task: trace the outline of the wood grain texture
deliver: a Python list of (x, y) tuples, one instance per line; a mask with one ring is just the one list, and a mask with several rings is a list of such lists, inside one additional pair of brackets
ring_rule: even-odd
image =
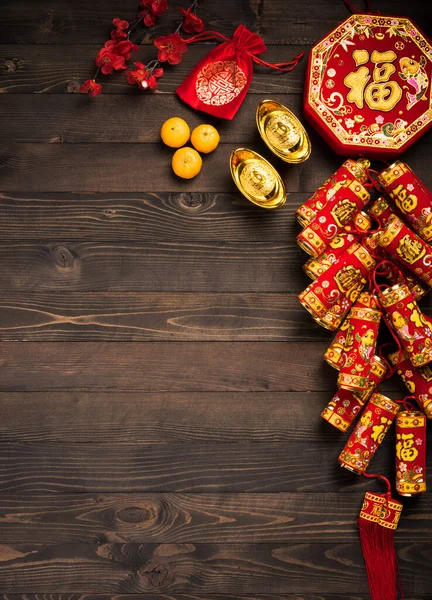
[[(355, 524), (365, 490), (383, 491), (381, 483), (360, 478), (339, 467), (336, 459), (346, 438), (318, 416), (336, 389), (336, 373), (321, 361), (332, 334), (317, 327), (295, 297), (309, 282), (300, 269), (307, 256), (296, 247), (294, 210), (342, 163), (312, 131), (313, 157), (303, 165), (285, 166), (266, 150), (256, 131), (254, 111), (262, 97), (276, 97), (300, 116), (306, 59), (289, 75), (257, 68), (245, 102), (234, 121), (221, 123), (191, 110), (174, 95), (177, 86), (214, 44), (191, 46), (180, 66), (168, 67), (156, 94), (143, 94), (126, 83), (124, 72), (103, 79), (104, 95), (93, 100), (76, 93), (81, 82), (94, 74), (94, 56), (108, 34), (112, 16), (133, 17), (139, 0), (39, 0), (18, 0), (0, 5), (0, 122), (0, 232), (0, 339), (2, 343), (0, 392), (0, 600), (368, 600), (367, 581)], [(199, 10), (207, 25), (229, 35), (240, 22), (263, 35), (268, 47), (264, 59), (279, 62), (305, 50), (349, 14), (341, 2), (316, 0), (300, 4), (285, 0), (202, 1)], [(407, 600), (432, 600), (431, 494), (406, 500), (396, 539)], [(272, 214), (253, 207), (238, 194), (227, 169), (231, 149), (245, 145), (264, 153), (281, 172), (290, 193), (285, 208)], [(222, 143), (215, 153), (205, 158), (202, 174), (190, 183), (176, 179), (169, 168), (172, 152), (158, 141), (161, 122), (177, 113), (193, 126), (206, 120), (219, 126)], [(137, 58), (145, 62), (155, 57), (154, 37), (170, 31), (178, 17), (176, 1), (155, 28), (144, 30)], [(431, 34), (430, 4), (383, 0), (373, 10), (410, 15)], [(429, 155), (430, 133), (403, 157), (426, 184), (432, 188)], [(373, 469), (394, 478), (394, 438), (390, 431), (372, 464)], [(404, 388), (394, 377), (381, 387), (392, 398), (402, 398)], [(427, 315), (432, 309), (430, 297), (421, 303)]]
[(11, 341), (174, 341), (182, 340), (207, 341), (294, 341), (329, 341), (329, 334), (317, 326), (300, 304), (296, 296), (291, 294), (254, 293), (248, 294), (149, 293), (130, 292), (126, 293), (103, 292), (93, 293), (34, 293), (25, 293), (25, 299), (19, 294), (3, 294), (0, 303), (0, 340)]
[(204, 442), (217, 443), (243, 443), (307, 442), (312, 439), (333, 444), (341, 444), (344, 436), (327, 423), (319, 419), (319, 414), (331, 397), (332, 392), (271, 392), (233, 392), (132, 393), (112, 392), (87, 393), (75, 392), (1, 392), (0, 397), (0, 437), (2, 442), (69, 443), (104, 443), (108, 438), (112, 444), (155, 444)]
[(192, 242), (198, 241), (253, 242), (285, 241), (292, 240), (301, 229), (294, 216), (296, 208), (309, 197), (309, 193), (296, 193), (288, 195), (287, 203), (276, 212), (265, 211), (251, 204), (240, 193), (206, 193), (185, 191), (169, 193), (115, 193), (77, 193), (0, 193), (0, 223), (3, 241), (36, 240), (50, 240), (53, 236), (60, 240), (163, 242), (183, 241)]
[[(363, 500), (363, 491), (347, 494), (319, 493), (237, 494), (194, 493), (133, 494), (0, 494), (0, 534), (3, 544), (110, 543), (271, 543), (358, 543), (358, 531), (353, 515), (358, 512)], [(423, 496), (404, 508), (404, 514), (397, 531), (397, 542), (429, 542), (432, 530), (429, 518), (432, 502), (429, 496)]]
[[(99, 143), (96, 152), (94, 144), (55, 144), (5, 143), (0, 145), (0, 174), (3, 191), (61, 192), (173, 192), (238, 192), (229, 172), (229, 160), (231, 152), (240, 145), (233, 143), (221, 143), (216, 151), (204, 157), (202, 172), (192, 180), (181, 180), (174, 175), (171, 166), (172, 150), (159, 142), (145, 144), (129, 144)], [(341, 163), (340, 158), (330, 155), (323, 147), (323, 152), (314, 153), (308, 163), (297, 165), (280, 164), (279, 173), (286, 180), (288, 192), (312, 192), (322, 183), (322, 172), (333, 173)], [(418, 163), (422, 169), (426, 168), (426, 157), (419, 155)], [(248, 127), (254, 129), (254, 115), (250, 115)], [(263, 154), (274, 160), (265, 149), (260, 148)], [(416, 152), (420, 145), (411, 151)]]
[[(193, 392), (209, 391), (224, 392), (305, 392), (326, 391), (335, 393), (336, 371), (324, 363), (322, 356), (328, 344), (324, 341), (313, 344), (301, 342), (246, 342), (239, 343), (223, 342), (119, 342), (115, 344), (100, 342), (46, 342), (42, 347), (36, 342), (7, 342), (3, 350), (0, 391), (100, 391)], [(383, 385), (384, 390), (401, 390), (395, 377)]]
[(3, 286), (11, 292), (58, 291), (105, 292), (109, 291), (172, 292), (278, 292), (298, 293), (311, 282), (301, 270), (305, 255), (293, 241), (248, 243), (232, 242), (121, 242), (65, 242), (53, 240), (45, 244), (39, 241), (5, 242), (0, 246), (0, 266)]
[[(364, 564), (359, 544), (319, 544), (225, 544), (75, 544), (46, 546), (24, 545), (2, 547), (0, 567), (0, 586), (4, 592), (24, 593), (28, 589), (39, 592), (50, 587), (52, 592), (65, 593), (78, 589), (88, 593), (141, 593), (159, 591), (163, 593), (179, 593), (183, 592), (243, 594), (252, 593), (294, 593), (306, 585), (311, 593), (319, 594), (323, 588), (342, 594), (349, 594), (354, 587), (359, 593), (367, 592), (367, 581), (364, 575)], [(426, 586), (431, 583), (432, 574), (427, 568), (431, 544), (399, 544), (397, 545), (402, 578), (409, 589), (426, 592)], [(420, 568), (413, 571), (413, 562)]]
[[(250, 594), (243, 595), (235, 594), (210, 594), (197, 592), (185, 593), (166, 594), (162, 593), (118, 594), (100, 594), (66, 593), (60, 594), (56, 593), (22, 594), (0, 594), (0, 600), (370, 600), (369, 594), (358, 594), (352, 595), (352, 591), (349, 595), (327, 594), (323, 595), (298, 594), (258, 594), (260, 595)], [(410, 595), (406, 600), (432, 600), (432, 596), (424, 595), (415, 597)]]
[[(204, 121), (213, 124), (218, 130), (222, 142), (245, 146), (262, 144), (257, 128), (252, 123), (258, 103), (268, 95), (264, 93), (259, 94), (248, 94), (243, 102), (241, 110), (245, 118), (231, 121), (223, 120), (197, 112), (181, 101), (174, 94), (149, 94), (136, 99), (125, 95), (114, 95), (104, 94), (90, 103), (89, 99), (78, 94), (63, 95), (21, 94), (17, 96), (5, 93), (0, 102), (0, 118), (2, 122), (2, 141), (49, 143), (99, 143), (103, 142), (122, 143), (151, 143), (160, 140), (160, 130), (163, 119), (160, 115), (174, 114), (186, 120), (192, 130)], [(298, 93), (289, 95), (285, 94), (272, 94), (272, 99), (286, 104), (299, 116), (302, 112), (302, 95)], [(154, 118), (142, 119), (143, 107)], [(116, 151), (121, 152), (121, 147)]]
[[(303, 4), (293, 4), (284, 0), (265, 0), (261, 3), (257, 2), (261, 9), (258, 24), (259, 31), (269, 42), (282, 44), (289, 43), (314, 43), (326, 35), (350, 14), (342, 2), (325, 2), (325, 4), (319, 0), (313, 0)], [(402, 0), (379, 0), (379, 12), (384, 15), (408, 16), (415, 20), (429, 36), (432, 31), (430, 19), (430, 8), (424, 2), (415, 2), (408, 4)], [(363, 8), (362, 4), (351, 4), (363, 13)], [(378, 2), (372, 5), (372, 12), (378, 12)]]
[[(61, 192), (174, 192), (235, 192), (236, 188), (229, 171), (229, 156), (239, 144), (221, 143), (216, 151), (204, 157), (202, 172), (192, 180), (181, 180), (174, 175), (171, 168), (172, 150), (159, 142), (144, 144), (131, 143), (127, 144), (99, 143), (96, 152), (94, 144), (44, 144), (11, 142), (0, 144), (0, 177), (4, 191)], [(341, 158), (329, 152), (323, 141), (312, 134), (313, 151), (310, 160), (300, 165), (290, 165), (279, 161), (277, 169), (286, 182), (288, 192), (314, 192), (323, 182), (323, 173), (331, 174), (341, 165)], [(427, 150), (430, 133), (405, 153), (405, 159), (426, 183), (430, 180)], [(263, 145), (258, 149), (275, 164), (276, 160), (272, 154), (264, 149)], [(247, 128), (254, 130), (254, 114), (248, 116)]]
[[(337, 458), (345, 442), (344, 438), (335, 435), (332, 444), (330, 435), (327, 441), (290, 442), (265, 444), (257, 443), (252, 444), (201, 442), (162, 444), (114, 444), (98, 443), (78, 444), (10, 443), (0, 446), (0, 488), (5, 492), (21, 493), (160, 492), (340, 492), (379, 490), (383, 487), (377, 482), (372, 483), (340, 467)], [(394, 458), (394, 441), (389, 435), (373, 460), (373, 470), (379, 473), (388, 473)], [(432, 456), (428, 457), (428, 469), (432, 468)]]
[[(24, 45), (3, 45), (0, 45), (0, 91), (9, 94), (37, 93), (42, 94), (76, 94), (81, 83), (88, 78), (93, 78), (95, 70), (94, 59), (100, 49), (99, 45), (44, 46)], [(214, 46), (214, 44), (192, 46), (179, 64), (174, 67), (167, 66), (165, 75), (158, 81), (158, 92), (144, 93), (127, 83), (124, 72), (120, 72), (101, 78), (104, 94), (127, 94), (130, 106), (129, 111), (137, 107), (143, 111), (144, 98), (155, 96), (159, 98), (164, 94), (174, 94), (176, 89), (195, 65)], [(304, 76), (307, 60), (303, 59), (295, 70), (286, 74), (280, 73), (261, 67), (255, 67), (249, 94), (272, 94), (301, 93), (303, 89)], [(279, 62), (283, 59), (289, 61), (300, 52), (309, 49), (303, 45), (286, 46), (282, 52), (280, 46), (269, 46), (265, 55), (266, 61)], [(141, 46), (134, 56), (135, 60), (145, 63), (156, 58), (157, 52), (153, 46)], [(81, 95), (81, 101), (76, 105), (84, 111), (92, 110), (93, 103), (98, 106), (99, 98), (95, 100)], [(148, 121), (154, 118), (154, 113), (149, 113)], [(0, 41), (6, 41), (0, 34)], [(245, 114), (242, 109), (239, 114)]]
[[(125, 0), (88, 3), (84, 0), (77, 0), (71, 3), (67, 0), (41, 0), (36, 6), (29, 0), (17, 0), (12, 9), (4, 4), (1, 8), (0, 17), (2, 24), (0, 31), (0, 39), (13, 43), (48, 44), (59, 44), (72, 47), (77, 43), (102, 45), (109, 36), (112, 26), (112, 20), (115, 15), (133, 22), (138, 12), (139, 0)], [(199, 13), (206, 22), (207, 28), (215, 29), (230, 36), (235, 26), (242, 24), (252, 28), (256, 19), (256, 9), (244, 0), (233, 3), (227, 3), (223, 10), (209, 2), (200, 3)], [(171, 33), (177, 24), (179, 17), (176, 3), (170, 3), (167, 11), (153, 28), (139, 27), (135, 39), (139, 40), (143, 37), (141, 44), (152, 44), (154, 37)], [(182, 3), (183, 7), (188, 3)]]
[[(15, 0), (13, 12), (5, 3), (0, 12), (0, 38), (8, 43), (53, 44), (72, 45), (76, 43), (96, 43), (100, 45), (107, 39), (114, 14), (132, 20), (137, 12), (138, 0), (111, 0), (98, 4), (77, 0), (71, 4), (66, 0), (42, 0), (36, 6), (29, 0)], [(262, 34), (267, 42), (281, 44), (294, 43), (309, 44), (316, 41), (350, 15), (343, 2), (327, 2), (324, 6), (321, 0), (310, 0), (306, 3), (289, 3), (282, 0), (255, 1), (241, 1), (223, 4), (223, 9), (216, 3), (202, 2), (198, 10), (207, 27), (229, 35), (237, 25), (243, 24)], [(380, 0), (379, 7), (382, 14), (403, 15), (412, 16), (427, 32), (431, 29), (428, 20), (430, 13), (426, 2), (415, 2), (408, 5), (402, 0)], [(154, 28), (140, 30), (144, 38), (141, 43), (151, 44), (155, 36), (170, 33), (178, 17), (175, 6), (171, 6)]]

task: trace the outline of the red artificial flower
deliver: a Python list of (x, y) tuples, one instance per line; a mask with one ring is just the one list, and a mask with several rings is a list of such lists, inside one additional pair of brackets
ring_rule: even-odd
[(155, 17), (162, 15), (166, 11), (168, 7), (167, 0), (141, 0), (140, 5), (145, 8), (150, 8)]
[(97, 66), (101, 71), (105, 75), (112, 74), (113, 70), (121, 70), (127, 68), (125, 61), (125, 57), (114, 52), (117, 46), (112, 40), (105, 43), (105, 47), (101, 49), (96, 57), (95, 61)]
[(127, 29), (129, 27), (129, 23), (128, 21), (117, 18), (114, 18), (113, 21), (112, 21), (116, 28), (123, 30)]
[(191, 7), (187, 7), (189, 9), (179, 8), (179, 12), (183, 15), (182, 28), (186, 33), (201, 33), (204, 29), (204, 24), (202, 20), (194, 13), (192, 11)]
[(111, 30), (111, 36), (112, 40), (117, 41), (121, 40), (127, 37), (126, 33), (124, 31), (117, 28), (118, 29), (115, 29)]
[(147, 27), (151, 27), (155, 25), (156, 21), (156, 17), (150, 9), (147, 13), (147, 10), (140, 12), (139, 16), (142, 16), (143, 13), (145, 13), (144, 19), (144, 23)]
[(163, 68), (156, 68), (151, 71), (143, 64), (139, 62), (134, 62), (134, 65), (138, 68), (135, 70), (127, 72), (127, 79), (128, 83), (132, 85), (137, 85), (141, 89), (146, 89), (148, 88), (153, 89), (157, 89), (157, 82), (156, 78), (162, 77), (163, 72)]
[(120, 55), (124, 57), (126, 61), (130, 59), (133, 51), (137, 52), (139, 47), (128, 40), (124, 40), (119, 42), (116, 46), (114, 53)]
[(94, 97), (100, 95), (102, 91), (102, 85), (97, 83), (94, 79), (92, 80), (87, 80), (80, 86), (79, 91), (81, 93), (86, 93), (90, 96)]
[(182, 59), (182, 55), (187, 51), (187, 44), (178, 33), (174, 33), (167, 36), (161, 36), (155, 39), (154, 44), (159, 49), (158, 56), (158, 60), (162, 62), (168, 61), (169, 63), (174, 65), (180, 63)]
[(122, 39), (127, 37), (127, 35), (124, 30), (126, 30), (129, 26), (129, 22), (125, 20), (122, 20), (118, 18), (113, 18), (113, 24), (117, 27), (111, 31), (111, 38), (116, 41), (118, 41)]

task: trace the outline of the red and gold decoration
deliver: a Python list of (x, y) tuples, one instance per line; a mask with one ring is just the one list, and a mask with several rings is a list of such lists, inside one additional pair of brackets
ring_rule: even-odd
[(375, 474), (370, 477), (378, 477), (387, 483), (387, 493), (381, 494), (366, 492), (360, 513), (358, 523), (362, 548), (367, 574), (370, 593), (372, 600), (397, 600), (399, 590), (403, 598), (396, 551), (394, 545), (394, 533), (397, 528), (403, 507), (402, 503), (392, 497), (390, 481), (383, 476)]
[(296, 213), (298, 221), (303, 228), (310, 225), (317, 215), (333, 197), (339, 188), (345, 185), (347, 181), (355, 180), (362, 184), (368, 181), (368, 168), (370, 165), (370, 161), (366, 159), (359, 159), (357, 160), (347, 159), (339, 169), (321, 185), (315, 193), (303, 204), (298, 208)]
[(345, 339), (344, 347), (341, 356), (339, 374), (337, 383), (340, 388), (353, 391), (366, 390), (369, 385), (369, 375), (373, 358), (375, 354), (379, 326), (381, 318), (381, 311), (376, 300), (372, 294), (364, 291), (351, 309), (349, 316), (349, 325)]
[(356, 153), (364, 153), (369, 157), (378, 156), (383, 157), (394, 156), (405, 150), (430, 128), (432, 121), (432, 92), (431, 87), (432, 45), (416, 24), (408, 18), (367, 14), (353, 14), (338, 26), (312, 48), (309, 58), (304, 99), (305, 116), (337, 153), (354, 157)]
[(348, 179), (338, 187), (330, 200), (320, 209), (318, 218), (304, 228), (297, 237), (297, 242), (307, 253), (316, 258), (325, 251), (332, 239), (338, 234), (342, 233), (346, 226), (350, 224), (354, 218), (370, 199), (370, 194), (359, 181)]
[[(379, 173), (371, 170), (368, 162), (357, 163), (350, 159), (296, 212), (303, 229), (297, 239), (299, 246), (312, 256), (304, 266), (304, 271), (313, 281), (299, 296), (300, 301), (318, 324), (336, 333), (323, 359), (338, 371), (338, 389), (320, 415), (340, 432), (346, 432), (358, 420), (339, 456), (340, 465), (359, 475), (369, 476), (367, 470), (393, 422), (396, 421), (396, 490), (402, 496), (420, 494), (426, 490), (426, 421), (432, 417), (432, 321), (421, 312), (418, 302), (432, 286), (432, 246), (428, 242), (429, 213), (432, 209), (432, 195), (407, 166), (402, 171), (409, 179), (390, 181), (389, 172), (396, 174), (393, 167), (386, 167)], [(388, 494), (367, 494), (359, 521), (360, 532), (371, 594), (373, 600), (395, 600), (399, 582), (393, 538), (402, 507), (401, 503), (393, 499), (389, 485)], [(378, 186), (380, 193), (378, 198), (356, 206), (348, 223), (340, 223), (333, 238), (325, 228), (329, 226), (332, 208), (348, 199), (347, 191), (352, 184), (361, 186), (367, 191)], [(394, 373), (398, 373), (419, 408), (407, 408), (406, 400), (392, 400), (377, 391), (379, 384)], [(397, 346), (397, 351), (386, 355), (377, 343), (381, 322), (386, 325)], [(371, 176), (372, 171), (378, 174), (377, 180)]]
[(410, 226), (428, 243), (432, 241), (432, 194), (410, 168), (406, 163), (397, 161), (379, 174), (378, 180), (382, 186), (393, 200), (397, 208), (405, 217)]
[(368, 386), (366, 390), (358, 391), (354, 391), (343, 389), (339, 389), (338, 391), (321, 414), (322, 418), (326, 420), (341, 431), (346, 431), (358, 415), (361, 408), (384, 378), (387, 371), (387, 366), (379, 356), (374, 356), (371, 362), (371, 366), (368, 379)]
[(319, 256), (310, 258), (303, 266), (305, 272), (313, 281), (322, 274), (355, 242), (359, 241), (360, 235), (370, 229), (372, 223), (370, 218), (365, 212), (360, 212), (355, 215), (352, 223), (346, 226), (342, 232), (338, 234), (331, 240), (326, 248)]
[(341, 431), (345, 431), (349, 428), (353, 421), (359, 413), (364, 403), (354, 392), (340, 388), (338, 391), (321, 414), (322, 418), (326, 420)]
[(355, 242), (344, 253), (325, 273), (312, 282), (299, 297), (300, 301), (318, 323), (327, 329), (334, 330), (338, 328), (353, 304), (368, 281), (369, 274), (375, 266), (376, 262), (364, 245)]
[(421, 409), (428, 419), (432, 419), (432, 369), (430, 365), (420, 368), (414, 368), (408, 356), (403, 351), (392, 353), (387, 357), (404, 383), (408, 391), (415, 399)]
[(399, 404), (379, 393), (374, 393), (366, 405), (356, 426), (339, 456), (339, 461), (343, 467), (360, 474), (366, 471), (376, 451), (383, 441), (386, 434), (399, 410)]
[(223, 41), (218, 46), (214, 48), (202, 58), (176, 90), (179, 97), (193, 108), (221, 118), (232, 120), (241, 105), (251, 84), (253, 73), (253, 63), (274, 69), (280, 72), (288, 72), (294, 69), (303, 56), (304, 52), (299, 53), (292, 61), (280, 63), (269, 63), (258, 56), (266, 51), (266, 46), (262, 37), (248, 29), (243, 25), (239, 25), (230, 38), (216, 31), (205, 31), (185, 40), (187, 44), (198, 42), (213, 41)]
[[(157, 57), (146, 64), (137, 61), (133, 62), (134, 68), (127, 64), (134, 53), (138, 51), (138, 44), (131, 41), (132, 34), (136, 35), (138, 26), (152, 27), (168, 8), (168, 0), (140, 0), (137, 18), (132, 22), (116, 17), (112, 22), (114, 26), (110, 33), (110, 38), (99, 51), (95, 59), (97, 69), (92, 79), (88, 79), (80, 86), (79, 91), (93, 97), (102, 94), (102, 85), (96, 81), (100, 75), (111, 75), (115, 71), (127, 70), (126, 75), (127, 82), (141, 90), (155, 90), (158, 86), (158, 79), (165, 73), (162, 64), (178, 65), (192, 42), (220, 41), (224, 42), (209, 52), (194, 68), (177, 90), (177, 94), (186, 102), (194, 108), (222, 118), (232, 119), (241, 105), (251, 83), (253, 71), (253, 63), (274, 69), (280, 72), (288, 72), (294, 69), (305, 53), (301, 51), (292, 61), (279, 63), (269, 63), (258, 56), (266, 51), (264, 40), (257, 34), (250, 31), (243, 25), (239, 25), (231, 38), (216, 31), (208, 30), (204, 31), (204, 23), (197, 14), (198, 0), (194, 0), (186, 8), (178, 7), (181, 17), (172, 33), (154, 38), (154, 45), (157, 50)], [(183, 38), (182, 34), (195, 34), (188, 38)]]
[(397, 284), (378, 293), (381, 305), (385, 312), (387, 322), (395, 333), (414, 367), (420, 367), (425, 365), (432, 361), (432, 326), (420, 310), (416, 302), (407, 285)]
[[(338, 154), (350, 157), (297, 211), (297, 218), (303, 229), (296, 238), (299, 245), (309, 256), (303, 270), (313, 281), (298, 298), (319, 325), (335, 331), (335, 336), (324, 356), (325, 361), (338, 371), (338, 389), (320, 416), (340, 431), (345, 432), (358, 419), (339, 457), (340, 466), (367, 477), (379, 477), (387, 483), (387, 494), (366, 493), (359, 520), (360, 535), (372, 600), (395, 600), (402, 591), (393, 539), (403, 505), (392, 498), (390, 482), (382, 475), (365, 473), (392, 423), (396, 420), (396, 489), (401, 496), (425, 492), (426, 418), (432, 418), (432, 324), (417, 304), (432, 285), (432, 193), (406, 163), (397, 161), (371, 170), (370, 159), (396, 157), (422, 136), (432, 125), (432, 45), (414, 22), (407, 18), (372, 14), (368, 0), (365, 14), (358, 14), (348, 1), (343, 1), (353, 14), (312, 47), (309, 57), (304, 98), (304, 116)], [(405, 400), (392, 400), (377, 391), (379, 383), (398, 372), (419, 408), (410, 407)], [(383, 322), (398, 347), (388, 357), (384, 351), (387, 344), (376, 345)], [(360, 279), (353, 280), (354, 269), (361, 269), (353, 257), (353, 249), (368, 253)], [(364, 229), (354, 224), (362, 209), (373, 221)], [(364, 202), (357, 202), (349, 194), (351, 185), (366, 192), (360, 195)], [(348, 275), (353, 283), (349, 293), (342, 292), (338, 286)]]
[(394, 259), (406, 267), (414, 274), (421, 279), (430, 287), (432, 286), (432, 248), (417, 235), (396, 215), (391, 215), (377, 239), (378, 244)]
[(402, 496), (410, 496), (424, 493), (426, 490), (426, 418), (424, 414), (416, 410), (401, 410), (396, 417), (396, 491)]

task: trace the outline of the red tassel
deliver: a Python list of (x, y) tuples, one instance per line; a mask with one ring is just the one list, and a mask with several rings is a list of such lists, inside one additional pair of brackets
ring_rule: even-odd
[(398, 591), (402, 600), (403, 594), (394, 541), (394, 533), (397, 527), (402, 509), (402, 504), (391, 497), (390, 485), (387, 479), (379, 475), (368, 475), (368, 477), (380, 477), (387, 482), (389, 490), (386, 494), (366, 493), (358, 522), (359, 526), (361, 543), (367, 574), (371, 600), (398, 600)]

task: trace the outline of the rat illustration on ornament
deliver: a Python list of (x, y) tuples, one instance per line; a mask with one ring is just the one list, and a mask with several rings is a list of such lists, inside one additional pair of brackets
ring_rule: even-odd
[(408, 100), (407, 109), (411, 109), (418, 101), (427, 99), (425, 95), (429, 83), (429, 79), (424, 67), (426, 63), (426, 58), (422, 55), (419, 62), (411, 58), (405, 57), (401, 58), (399, 62), (401, 71), (398, 75), (414, 88), (414, 94), (407, 91), (406, 96)]

